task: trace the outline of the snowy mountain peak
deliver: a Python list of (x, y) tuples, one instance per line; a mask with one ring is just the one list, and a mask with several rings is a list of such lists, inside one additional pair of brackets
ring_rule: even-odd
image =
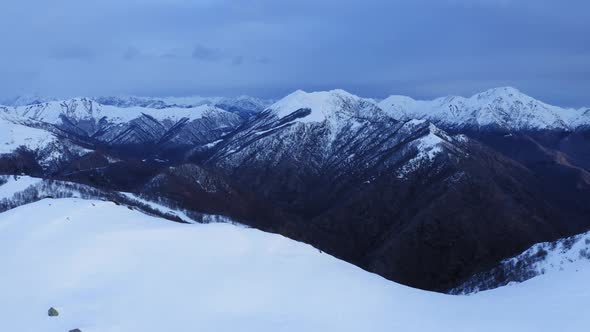
[(521, 103), (524, 104), (536, 104), (545, 106), (549, 106), (523, 93), (517, 89), (512, 87), (501, 87), (499, 88), (494, 88), (477, 94), (467, 99), (469, 101), (474, 104), (478, 102), (483, 103), (498, 103), (503, 102), (507, 104)]
[(497, 128), (511, 130), (544, 129), (562, 129), (569, 130), (581, 125), (590, 123), (590, 115), (586, 114), (580, 110), (566, 109), (546, 104), (527, 95), (512, 87), (502, 87), (488, 90), (468, 98), (456, 96), (445, 97), (432, 100), (415, 100), (409, 97), (397, 96), (391, 96), (379, 103), (380, 107), (393, 117), (400, 120), (415, 119), (426, 119), (445, 128)]
[(332, 120), (347, 113), (350, 114), (363, 109), (370, 108), (377, 108), (375, 103), (370, 100), (361, 98), (338, 88), (337, 90), (314, 92), (306, 92), (302, 90), (298, 90), (290, 94), (284, 98), (273, 104), (269, 108), (277, 117), (282, 118), (289, 116), (300, 110), (309, 110), (309, 114), (300, 117), (295, 121), (308, 123), (311, 122), (322, 122), (326, 120)]
[(476, 96), (526, 96), (519, 90), (513, 87), (507, 86), (503, 87), (499, 87), (490, 89), (475, 95)]

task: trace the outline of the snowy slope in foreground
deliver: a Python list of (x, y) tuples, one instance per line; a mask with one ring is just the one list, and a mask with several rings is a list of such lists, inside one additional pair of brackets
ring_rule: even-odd
[[(581, 269), (577, 272), (548, 274), (521, 284), (474, 295), (457, 297), (421, 291), (398, 285), (322, 253), (311, 247), (280, 236), (225, 224), (193, 225), (178, 224), (147, 216), (109, 202), (65, 199), (61, 200), (44, 200), (0, 214), (0, 256), (3, 272), (0, 276), (0, 329), (8, 331), (66, 331), (79, 327), (83, 332), (146, 331), (555, 331), (581, 330), (590, 325), (590, 317), (585, 314), (590, 295), (587, 285), (590, 269)], [(61, 312), (58, 318), (47, 317), (47, 311), (52, 305)]]
[(26, 176), (0, 176), (0, 200), (4, 199), (8, 199), (12, 198), (15, 194), (23, 191), (30, 187), (40, 183), (43, 179)]

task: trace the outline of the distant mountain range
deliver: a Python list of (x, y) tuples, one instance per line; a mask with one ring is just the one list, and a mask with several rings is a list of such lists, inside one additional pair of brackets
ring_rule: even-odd
[(590, 125), (590, 108), (572, 109), (567, 109), (549, 105), (526, 95), (514, 88), (506, 87), (488, 90), (468, 98), (452, 96), (440, 98), (430, 101), (421, 101), (402, 96), (391, 96), (380, 102), (379, 106), (397, 119), (426, 119), (436, 124), (448, 128), (457, 129), (466, 128), (520, 130), (556, 129), (573, 130)]
[[(408, 96), (392, 95), (380, 101), (365, 99), (375, 104), (396, 119), (425, 119), (442, 127), (455, 128), (476, 127), (482, 129), (567, 129), (572, 130), (590, 125), (590, 108), (586, 107), (575, 109), (550, 105), (526, 95), (513, 87), (502, 87), (488, 90), (468, 98), (457, 96), (448, 96), (430, 100), (416, 100)], [(124, 108), (138, 107), (156, 109), (181, 108), (193, 108), (205, 105), (213, 106), (247, 118), (266, 109), (273, 104), (274, 100), (243, 96), (230, 98), (224, 97), (204, 97), (198, 96), (178, 97), (103, 96), (105, 97), (85, 98), (99, 104)], [(21, 96), (0, 102), (6, 106), (27, 106), (52, 102), (63, 101), (57, 98), (34, 95), (30, 96)], [(283, 103), (305, 92), (300, 90), (279, 101)]]
[[(139, 107), (144, 108), (158, 109), (181, 108), (193, 108), (204, 105), (213, 106), (239, 115), (245, 118), (249, 117), (256, 113), (260, 112), (273, 103), (273, 100), (260, 99), (247, 96), (241, 96), (232, 98), (224, 97), (203, 97), (199, 96), (179, 97), (150, 97), (128, 96), (105, 96), (99, 97), (72, 98), (69, 100), (75, 100), (79, 99), (90, 100), (98, 104), (123, 108)], [(33, 95), (31, 96), (21, 96), (6, 100), (0, 103), (6, 106), (18, 107), (23, 106), (28, 106), (40, 104), (48, 104), (54, 102), (66, 102), (68, 101), (57, 98)]]
[(395, 95), (380, 101), (358, 97), (342, 90), (311, 92), (297, 91), (275, 102), (247, 97), (229, 98), (170, 98), (110, 97), (55, 100), (48, 98), (19, 98), (0, 108), (0, 173), (24, 174), (83, 183), (102, 189), (138, 193), (163, 198), (188, 211), (227, 216), (242, 223), (308, 243), (324, 251), (393, 280), (416, 287), (441, 291), (453, 290), (538, 242), (551, 241), (590, 230), (590, 109), (564, 109), (538, 101), (512, 88), (496, 88), (468, 98), (447, 97), (425, 102)]

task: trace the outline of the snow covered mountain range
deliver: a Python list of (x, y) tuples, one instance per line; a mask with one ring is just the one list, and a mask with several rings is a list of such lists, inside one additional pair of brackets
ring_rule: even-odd
[[(498, 130), (513, 131), (536, 130), (564, 130), (569, 131), (586, 128), (590, 125), (590, 109), (565, 109), (543, 103), (523, 94), (514, 88), (507, 87), (488, 90), (469, 98), (457, 97), (446, 97), (428, 101), (420, 101), (401, 96), (391, 96), (379, 102), (358, 97), (341, 90), (309, 93), (299, 90), (274, 103), (270, 101), (243, 96), (235, 98), (174, 97), (160, 98), (134, 97), (115, 97), (81, 98), (59, 101), (44, 97), (17, 98), (8, 106), (0, 106), (0, 117), (5, 125), (12, 123), (49, 131), (56, 135), (83, 142), (85, 146), (147, 144), (158, 145), (175, 144), (201, 146), (201, 150), (210, 148), (239, 126), (258, 114), (264, 118), (273, 117), (280, 121), (280, 126), (286, 128), (298, 123), (326, 123), (331, 132), (329, 140), (334, 140), (340, 130), (348, 128), (359, 129), (363, 122), (381, 122), (388, 118), (405, 122), (412, 120), (425, 120), (443, 129), (456, 133), (462, 130)], [(258, 126), (272, 127), (259, 121)], [(309, 114), (303, 114), (305, 109), (310, 109)], [(296, 117), (291, 122), (287, 116)]]
[(39, 104), (15, 107), (3, 107), (1, 116), (7, 121), (15, 123), (48, 130), (58, 135), (83, 141), (88, 144), (101, 143), (112, 145), (130, 144), (163, 143), (171, 140), (180, 143), (197, 145), (207, 143), (234, 129), (241, 123), (241, 118), (237, 115), (212, 106), (205, 105), (187, 108), (170, 107), (163, 109), (144, 108), (135, 106), (124, 108), (100, 104), (91, 99), (82, 98), (63, 101), (55, 101)]
[(461, 146), (466, 138), (460, 137), (452, 137), (426, 121), (416, 120), (399, 122), (390, 118), (370, 100), (361, 98), (341, 90), (310, 93), (297, 91), (272, 105), (255, 119), (243, 125), (240, 130), (218, 144), (211, 161), (223, 164), (227, 167), (245, 167), (249, 164), (258, 163), (262, 159), (271, 165), (287, 164), (291, 167), (306, 168), (317, 175), (327, 168), (334, 172), (338, 170), (344, 172), (379, 167), (395, 167), (400, 177), (415, 168), (419, 163), (432, 161), (439, 153), (445, 151), (455, 156), (462, 155)]
[(404, 284), (429, 290), (448, 291), (539, 242), (551, 241), (590, 230), (590, 159), (589, 110), (563, 109), (537, 101), (511, 88), (496, 88), (469, 98), (453, 97), (425, 101), (393, 96), (379, 102), (338, 90), (309, 93), (299, 90), (273, 103), (246, 97), (233, 99), (213, 98), (151, 98), (131, 97), (77, 98), (62, 101), (35, 98), (0, 107), (0, 174), (21, 174), (77, 182), (98, 188), (159, 197), (173, 203), (176, 208), (198, 214), (219, 215), (262, 230), (279, 233), (314, 246), (358, 266)]
[(483, 129), (527, 130), (554, 129), (573, 130), (580, 127), (586, 127), (590, 125), (590, 108), (572, 109), (562, 108), (544, 103), (524, 94), (515, 88), (509, 87), (488, 90), (468, 98), (453, 96), (444, 97), (429, 101), (417, 100), (403, 96), (391, 96), (379, 102), (379, 106), (397, 119), (425, 119), (445, 128), (454, 129), (468, 128)]
[[(263, 110), (270, 105), (274, 101), (246, 96), (231, 97), (203, 97), (199, 96), (177, 97), (150, 97), (128, 96), (102, 96), (93, 98), (82, 98), (92, 100), (99, 104), (113, 106), (123, 108), (137, 107), (155, 109), (180, 108), (192, 108), (205, 105), (214, 106), (247, 118)], [(16, 107), (33, 105), (59, 101), (64, 101), (63, 99), (34, 95), (29, 96), (21, 96), (6, 100), (0, 103), (6, 106)], [(83, 99), (81, 98), (70, 98), (73, 99)]]
[[(367, 103), (374, 104), (385, 111), (394, 118), (399, 120), (424, 119), (446, 128), (481, 128), (516, 130), (562, 129), (571, 130), (590, 125), (590, 108), (585, 107), (580, 109), (566, 108), (550, 105), (529, 96), (512, 87), (501, 87), (488, 90), (470, 97), (452, 96), (443, 97), (432, 100), (416, 100), (408, 96), (392, 95), (380, 101), (365, 99)], [(199, 106), (208, 105), (248, 118), (270, 107), (278, 108), (287, 103), (297, 102), (297, 98), (308, 93), (300, 90), (280, 100), (273, 105), (273, 101), (245, 96), (232, 98), (220, 97), (145, 97), (127, 96), (84, 98), (75, 98), (80, 99), (92, 100), (98, 104), (126, 108), (166, 109), (195, 108)], [(4, 105), (14, 107), (35, 105), (61, 101), (57, 98), (38, 96), (22, 96), (4, 101)], [(317, 106), (323, 102), (320, 97), (321, 93), (310, 93), (316, 99), (313, 105)], [(334, 90), (333, 93), (346, 93), (341, 90)]]

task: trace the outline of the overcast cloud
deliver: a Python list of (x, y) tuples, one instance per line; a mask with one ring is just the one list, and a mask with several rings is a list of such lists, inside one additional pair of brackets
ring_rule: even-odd
[(570, 106), (590, 105), (590, 2), (585, 0), (556, 1), (524, 0), (382, 0), (378, 1), (314, 0), (200, 0), (115, 0), (91, 1), (69, 0), (9, 0), (3, 2), (0, 11), (0, 83), (0, 99), (22, 94), (54, 95), (62, 97), (80, 95), (235, 95), (244, 94), (275, 98), (297, 89), (312, 90), (342, 88), (363, 96), (380, 98), (392, 94), (403, 94), (421, 98), (429, 98), (448, 94), (467, 95), (492, 87), (512, 85), (533, 96), (555, 104)]

